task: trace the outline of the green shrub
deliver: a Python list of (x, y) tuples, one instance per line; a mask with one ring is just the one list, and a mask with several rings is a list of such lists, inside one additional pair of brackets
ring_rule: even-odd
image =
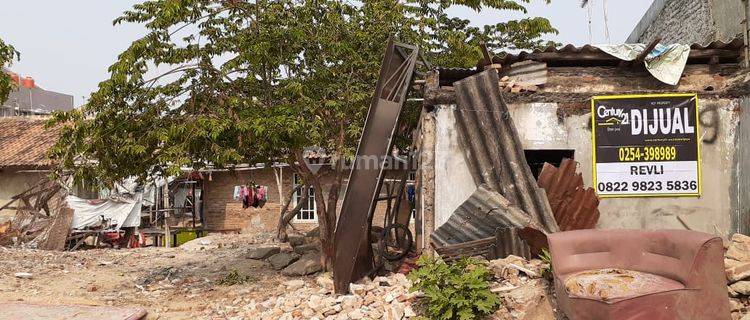
[(412, 271), (408, 276), (413, 283), (412, 291), (420, 290), (425, 294), (421, 302), (427, 317), (431, 319), (447, 320), (458, 319), (464, 320), (481, 318), (494, 312), (500, 305), (499, 297), (489, 290), (489, 282), (492, 278), (491, 272), (484, 264), (474, 259), (463, 259), (447, 264), (441, 260), (424, 255), (417, 261), (418, 268)]
[(551, 256), (549, 252), (546, 248), (543, 248), (541, 253), (539, 254), (539, 258), (547, 265), (541, 268), (541, 276), (546, 279), (552, 281), (553, 279), (552, 265), (551, 260)]
[(216, 282), (220, 285), (230, 286), (239, 284), (243, 284), (255, 280), (250, 276), (242, 275), (237, 272), (237, 270), (233, 270), (225, 275)]

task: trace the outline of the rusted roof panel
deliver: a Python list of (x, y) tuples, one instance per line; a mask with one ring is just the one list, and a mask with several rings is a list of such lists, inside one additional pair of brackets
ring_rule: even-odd
[(496, 191), (531, 217), (534, 224), (538, 225), (546, 232), (557, 232), (558, 228), (554, 218), (544, 191), (539, 188), (526, 161), (518, 134), (500, 90), (498, 72), (492, 69), (454, 83), (457, 104), (456, 113), (458, 134), (466, 161), (476, 185), (486, 185), (488, 189)]
[(552, 210), (560, 230), (563, 231), (594, 228), (598, 220), (600, 214), (598, 210), (599, 199), (592, 188), (584, 188), (583, 183), (582, 174), (576, 173), (577, 163), (570, 159), (564, 159), (561, 164), (559, 169), (549, 163), (545, 163), (538, 179), (538, 185), (545, 189)]
[(495, 236), (497, 228), (522, 228), (532, 225), (531, 217), (510, 202), (497, 192), (489, 189), (485, 186), (480, 186), (467, 200), (458, 207), (445, 223), (432, 233), (431, 238), (433, 244), (440, 247), (488, 238)]

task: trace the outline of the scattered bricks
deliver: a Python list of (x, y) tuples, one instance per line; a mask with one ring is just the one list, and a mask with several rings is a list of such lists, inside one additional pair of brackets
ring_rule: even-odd
[(750, 281), (739, 281), (735, 283), (731, 285), (730, 284), (730, 289), (740, 295), (742, 295), (746, 296), (750, 295)]
[(733, 235), (730, 243), (726, 253), (726, 258), (744, 262), (750, 262), (750, 237), (738, 233)]
[(746, 279), (750, 277), (750, 262), (742, 262), (730, 259), (725, 259), (725, 265), (726, 267), (725, 272), (728, 280), (730, 284), (738, 281)]

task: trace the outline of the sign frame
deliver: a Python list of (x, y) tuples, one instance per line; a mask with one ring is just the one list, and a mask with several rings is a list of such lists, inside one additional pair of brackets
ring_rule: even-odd
[[(633, 94), (611, 95), (602, 95), (592, 96), (590, 100), (591, 108), (591, 132), (592, 172), (593, 188), (596, 194), (600, 198), (664, 198), (669, 197), (692, 198), (700, 198), (702, 194), (702, 153), (701, 149), (702, 145), (700, 117), (700, 101), (697, 93), (659, 93), (657, 94)], [(599, 194), (597, 186), (598, 182), (597, 175), (597, 167), (596, 120), (596, 106), (595, 102), (598, 100), (610, 100), (642, 98), (665, 98), (682, 97), (686, 98), (691, 97), (695, 97), (695, 112), (696, 118), (695, 129), (695, 133), (697, 148), (697, 193), (650, 193), (628, 194)]]

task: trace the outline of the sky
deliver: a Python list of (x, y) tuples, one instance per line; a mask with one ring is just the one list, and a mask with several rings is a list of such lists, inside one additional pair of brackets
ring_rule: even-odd
[[(74, 95), (75, 103), (82, 104), (97, 87), (99, 82), (108, 77), (107, 69), (130, 43), (144, 34), (145, 30), (142, 26), (129, 24), (113, 26), (111, 21), (140, 0), (24, 0), (5, 3), (0, 11), (0, 39), (15, 46), (21, 53), (21, 60), (10, 67), (14, 72), (33, 77), (38, 85), (45, 89)], [(592, 34), (590, 40), (588, 28), (588, 10), (580, 7), (580, 0), (552, 0), (550, 5), (541, 0), (532, 0), (528, 7), (530, 16), (546, 16), (561, 33), (548, 38), (564, 44), (608, 43), (605, 37), (603, 3), (607, 3), (607, 20), (611, 43), (623, 43), (648, 8), (653, 0), (592, 0)], [(468, 8), (454, 8), (449, 13), (469, 20), (476, 25), (491, 24), (513, 19), (523, 18), (522, 14), (487, 9), (479, 14)]]

